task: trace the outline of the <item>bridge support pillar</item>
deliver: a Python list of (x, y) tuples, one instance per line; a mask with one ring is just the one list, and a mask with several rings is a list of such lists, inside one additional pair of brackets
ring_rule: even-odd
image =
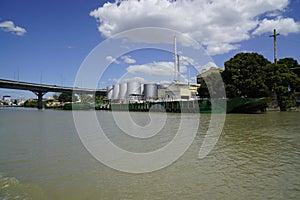
[(43, 95), (47, 93), (48, 92), (38, 91), (33, 91), (33, 93), (35, 93), (37, 95), (38, 99), (38, 107), (36, 108), (41, 109), (43, 108), (43, 104), (42, 99)]

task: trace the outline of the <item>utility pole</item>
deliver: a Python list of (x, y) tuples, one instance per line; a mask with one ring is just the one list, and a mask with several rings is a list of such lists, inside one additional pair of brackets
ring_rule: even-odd
[(275, 38), (274, 39), (274, 64), (277, 64), (277, 51), (276, 53), (277, 49), (277, 44), (276, 46), (277, 41), (277, 37), (279, 34), (280, 33), (276, 33), (276, 29), (274, 29), (274, 31), (273, 35), (268, 36), (271, 37)]

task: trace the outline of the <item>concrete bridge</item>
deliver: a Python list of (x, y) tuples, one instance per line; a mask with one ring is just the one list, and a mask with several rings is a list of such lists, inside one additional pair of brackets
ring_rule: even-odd
[(41, 84), (26, 82), (14, 81), (10, 80), (0, 79), (0, 88), (14, 89), (21, 90), (27, 90), (32, 92), (37, 95), (38, 99), (38, 109), (42, 109), (42, 96), (48, 92), (63, 92), (81, 94), (83, 93), (88, 94), (106, 95), (106, 90), (104, 89), (99, 89), (95, 90), (91, 89), (74, 87), (69, 87), (59, 86), (55, 85)]

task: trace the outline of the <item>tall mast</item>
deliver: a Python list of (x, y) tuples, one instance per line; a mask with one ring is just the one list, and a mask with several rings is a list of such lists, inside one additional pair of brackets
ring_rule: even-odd
[(190, 85), (190, 67), (188, 65), (188, 85)]
[(177, 55), (177, 81), (180, 82), (180, 60), (179, 62), (180, 58), (178, 54)]
[(179, 81), (175, 79), (179, 78), (176, 76), (178, 76), (177, 71), (177, 46), (176, 42), (177, 44), (176, 37), (175, 35), (174, 38), (174, 81)]

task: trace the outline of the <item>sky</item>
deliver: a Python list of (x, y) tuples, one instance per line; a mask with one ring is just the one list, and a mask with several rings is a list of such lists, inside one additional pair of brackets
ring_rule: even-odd
[[(109, 1), (95, 0), (0, 0), (0, 79), (5, 79), (56, 85), (73, 86), (79, 69), (95, 47), (115, 35), (135, 28), (154, 27), (174, 30), (200, 43), (211, 60), (200, 63), (181, 50), (190, 44), (178, 37), (178, 52), (182, 54), (180, 64), (182, 75), (182, 81), (194, 82), (198, 71), (194, 69), (188, 77), (190, 65), (199, 70), (214, 65), (224, 69), (224, 63), (239, 52), (256, 52), (273, 62), (273, 38), (269, 37), (275, 28), (279, 34), (277, 41), (277, 52), (278, 58), (292, 57), (300, 62), (300, 0), (176, 0), (113, 0)], [(123, 82), (133, 79), (143, 81), (155, 81), (148, 76), (158, 78), (157, 82), (172, 81), (174, 68), (173, 53), (155, 49), (145, 49), (131, 52), (115, 57), (107, 52), (113, 52), (113, 48), (101, 49), (106, 54), (102, 59), (97, 60), (98, 64), (111, 63), (96, 87), (103, 88), (114, 84), (123, 76)], [(147, 32), (146, 36), (142, 39), (144, 43), (168, 45), (172, 48), (172, 38), (160, 37), (152, 38), (153, 32)], [(20, 97), (35, 97), (31, 92), (27, 92), (14, 90), (0, 89), (0, 97), (4, 95), (10, 95), (15, 98)], [(76, 86), (88, 87), (84, 83), (87, 77)], [(132, 37), (130, 42), (140, 42), (137, 37)]]

